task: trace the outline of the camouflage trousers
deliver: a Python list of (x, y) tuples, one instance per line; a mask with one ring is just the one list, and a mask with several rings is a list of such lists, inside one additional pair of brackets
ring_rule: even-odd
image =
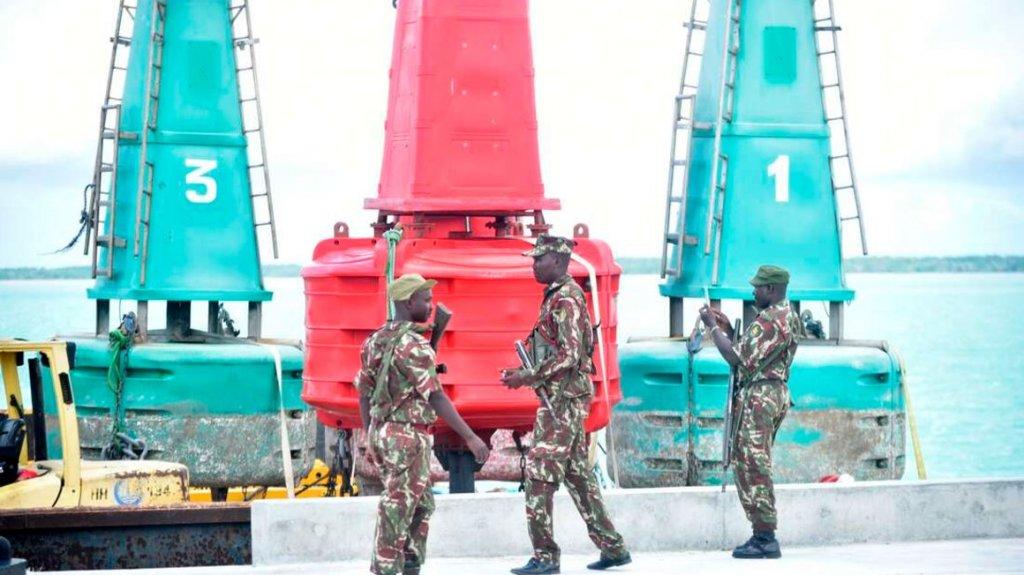
[(772, 449), (776, 434), (789, 408), (790, 397), (787, 385), (776, 381), (759, 381), (748, 385), (743, 391), (743, 400), (733, 459), (736, 486), (744, 510), (755, 531), (774, 531), (777, 524), (777, 517), (772, 477)]
[(538, 410), (533, 431), (533, 445), (528, 454), (525, 495), (528, 530), (536, 558), (543, 561), (560, 562), (560, 547), (554, 542), (552, 516), (554, 494), (563, 481), (587, 527), (590, 538), (604, 554), (615, 557), (626, 553), (622, 537), (615, 529), (606, 511), (596, 479), (588, 465), (588, 448), (584, 424), (589, 408), (589, 397), (553, 401), (554, 413), (543, 406)]
[(383, 488), (377, 511), (374, 552), (371, 563), (371, 572), (377, 575), (400, 575), (404, 568), (423, 564), (425, 557), (425, 549), (429, 526), (428, 520), (435, 508), (434, 498), (430, 488), (430, 463), (432, 439), (428, 433), (406, 424), (387, 422), (377, 427), (369, 437), (376, 452), (383, 461), (380, 471)]

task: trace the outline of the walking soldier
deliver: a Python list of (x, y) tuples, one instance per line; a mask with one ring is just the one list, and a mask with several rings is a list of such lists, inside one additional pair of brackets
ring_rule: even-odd
[(732, 344), (733, 329), (727, 316), (718, 310), (705, 306), (700, 310), (701, 321), (709, 328), (716, 347), (730, 366), (738, 369), (738, 380), (741, 390), (740, 418), (733, 457), (737, 490), (746, 515), (753, 528), (753, 536), (744, 544), (733, 550), (733, 558), (777, 558), (781, 556), (779, 544), (775, 537), (777, 518), (771, 471), (772, 460), (771, 451), (777, 432), (790, 406), (790, 397), (787, 385), (791, 365), (797, 349), (797, 337), (803, 332), (798, 315), (793, 310), (787, 298), (789, 272), (777, 266), (763, 265), (749, 282), (754, 286), (754, 304), (760, 311), (756, 318), (746, 329), (735, 349)]
[(435, 507), (430, 485), (431, 427), (439, 415), (467, 444), (478, 462), (483, 463), (489, 455), (488, 447), (466, 424), (456, 411), (441, 386), (437, 376), (434, 351), (420, 332), (419, 324), (430, 318), (433, 280), (427, 280), (416, 274), (407, 274), (395, 280), (389, 288), (389, 295), (395, 306), (394, 318), (368, 337), (361, 349), (361, 366), (354, 383), (360, 395), (360, 412), (367, 439), (367, 457), (379, 471), (384, 487), (378, 506), (374, 550), (370, 571), (377, 575), (418, 575), (424, 561), (429, 518)]
[(631, 559), (621, 536), (615, 529), (606, 511), (597, 482), (588, 465), (587, 440), (584, 425), (594, 391), (590, 376), (594, 370), (591, 358), (594, 336), (583, 291), (567, 272), (574, 242), (568, 239), (544, 235), (539, 237), (535, 247), (523, 255), (534, 257), (533, 272), (536, 280), (547, 286), (537, 323), (529, 338), (528, 347), (533, 359), (533, 367), (503, 371), (502, 382), (511, 389), (527, 386), (547, 395), (548, 401), (538, 409), (533, 432), (533, 444), (528, 454), (525, 494), (528, 529), (535, 553), (525, 566), (510, 570), (519, 575), (560, 573), (560, 550), (553, 537), (552, 516), (554, 494), (563, 480), (586, 525), (591, 539), (601, 551), (600, 559), (587, 568), (599, 570), (629, 563)]

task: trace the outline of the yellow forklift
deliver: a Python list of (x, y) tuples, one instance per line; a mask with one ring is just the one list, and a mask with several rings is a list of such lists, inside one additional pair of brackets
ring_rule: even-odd
[[(189, 493), (188, 468), (178, 463), (145, 460), (93, 461), (81, 459), (77, 417), (70, 374), (74, 359), (74, 348), (63, 341), (32, 342), (0, 340), (0, 365), (7, 403), (6, 413), (0, 413), (0, 511), (34, 508), (103, 507), (152, 507), (187, 502)], [(41, 379), (32, 375), (32, 364), (36, 361), (48, 366), (56, 404), (63, 458), (59, 460), (46, 460), (46, 433), (43, 425)], [(39, 354), (38, 358), (29, 359), (34, 417), (23, 408), (22, 390), (18, 369), (27, 354)], [(26, 441), (26, 419), (32, 420), (30, 443)], [(29, 443), (35, 452), (29, 457)]]

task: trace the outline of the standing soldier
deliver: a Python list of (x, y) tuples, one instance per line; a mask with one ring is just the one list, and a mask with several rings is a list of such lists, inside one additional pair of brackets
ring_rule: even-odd
[(415, 274), (406, 274), (394, 281), (388, 291), (395, 308), (394, 318), (368, 337), (361, 349), (361, 366), (354, 383), (360, 395), (360, 413), (367, 438), (367, 457), (379, 471), (384, 487), (378, 508), (371, 572), (377, 575), (418, 575), (424, 560), (429, 518), (435, 508), (430, 486), (431, 428), (439, 415), (467, 444), (478, 462), (482, 463), (490, 456), (487, 446), (466, 424), (454, 408), (441, 386), (437, 376), (434, 351), (418, 330), (418, 324), (429, 320), (432, 306), (432, 287), (436, 282)]
[(727, 316), (718, 310), (705, 306), (700, 310), (700, 317), (708, 328), (715, 344), (725, 360), (738, 371), (741, 399), (738, 430), (733, 458), (737, 490), (746, 515), (753, 528), (753, 536), (744, 544), (734, 549), (732, 555), (736, 558), (780, 558), (781, 552), (775, 533), (777, 518), (771, 471), (771, 450), (778, 430), (791, 404), (787, 385), (791, 365), (797, 349), (797, 338), (803, 331), (797, 314), (793, 311), (787, 298), (789, 272), (780, 267), (764, 264), (750, 281), (754, 288), (754, 304), (760, 311), (735, 348), (732, 344), (733, 329)]
[(621, 536), (615, 529), (606, 511), (596, 479), (588, 466), (588, 448), (584, 425), (594, 391), (590, 377), (594, 370), (591, 358), (594, 336), (583, 291), (567, 272), (574, 242), (564, 238), (543, 235), (538, 238), (535, 248), (523, 254), (532, 257), (534, 278), (546, 286), (538, 320), (529, 338), (529, 352), (533, 357), (533, 369), (504, 370), (502, 382), (511, 389), (529, 386), (548, 395), (551, 407), (542, 404), (537, 412), (533, 433), (533, 445), (528, 454), (525, 494), (528, 529), (535, 553), (525, 566), (510, 570), (517, 575), (560, 573), (560, 550), (553, 537), (552, 516), (554, 494), (563, 480), (587, 526), (589, 536), (601, 551), (599, 560), (589, 565), (590, 569), (600, 570), (629, 563), (631, 559)]

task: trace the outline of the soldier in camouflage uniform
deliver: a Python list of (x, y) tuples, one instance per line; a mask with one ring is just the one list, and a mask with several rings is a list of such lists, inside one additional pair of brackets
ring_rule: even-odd
[(797, 349), (797, 338), (803, 334), (802, 323), (787, 299), (788, 271), (776, 266), (766, 265), (760, 267), (750, 282), (754, 287), (754, 304), (760, 311), (754, 321), (747, 327), (736, 347), (732, 343), (733, 329), (728, 318), (721, 311), (705, 306), (700, 312), (702, 321), (708, 327), (717, 348), (732, 367), (738, 370), (741, 401), (738, 410), (739, 421), (733, 454), (734, 471), (737, 490), (747, 518), (752, 524), (754, 534), (746, 543), (733, 550), (733, 558), (777, 558), (781, 556), (779, 544), (775, 537), (777, 518), (771, 471), (772, 462), (771, 451), (776, 435), (791, 404), (787, 383), (791, 365)]
[(395, 280), (389, 288), (389, 295), (395, 303), (394, 318), (368, 337), (361, 349), (361, 366), (354, 383), (360, 395), (360, 411), (367, 438), (366, 453), (371, 463), (377, 467), (384, 487), (378, 506), (374, 551), (370, 571), (378, 575), (418, 575), (424, 560), (429, 518), (435, 507), (430, 487), (431, 427), (439, 415), (464, 439), (479, 463), (485, 461), (490, 453), (484, 442), (472, 432), (455, 410), (442, 388), (437, 376), (434, 351), (421, 333), (423, 329), (419, 324), (430, 319), (433, 280), (426, 280), (417, 274), (407, 274)]
[(525, 492), (528, 528), (535, 554), (525, 566), (511, 570), (518, 575), (560, 573), (560, 550), (553, 537), (552, 516), (554, 494), (563, 480), (586, 525), (591, 539), (601, 551), (600, 559), (587, 568), (601, 570), (631, 562), (630, 556), (607, 514), (596, 479), (588, 465), (588, 447), (584, 426), (594, 391), (590, 377), (594, 370), (592, 359), (594, 336), (583, 291), (567, 272), (574, 242), (565, 238), (540, 236), (534, 249), (523, 254), (534, 258), (533, 271), (537, 281), (547, 286), (537, 323), (530, 336), (528, 349), (534, 360), (533, 369), (505, 370), (501, 379), (510, 389), (526, 386), (547, 392), (552, 410), (542, 404), (537, 412), (533, 433), (533, 444), (528, 454)]

